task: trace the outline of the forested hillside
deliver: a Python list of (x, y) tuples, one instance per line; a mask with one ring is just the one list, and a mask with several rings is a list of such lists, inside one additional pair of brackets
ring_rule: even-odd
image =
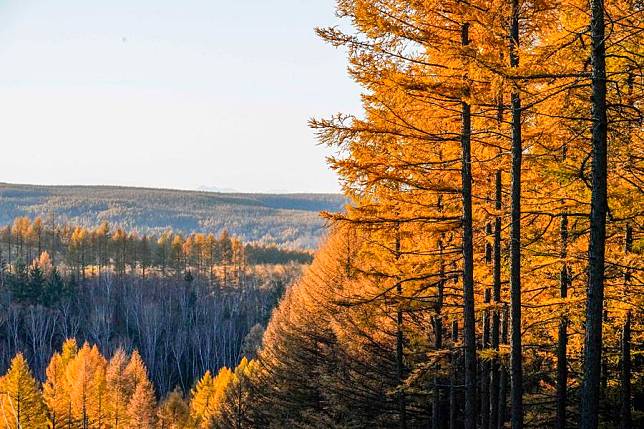
[[(216, 372), (254, 357), (270, 314), (285, 291), (300, 276), (302, 265), (310, 260), (309, 252), (246, 244), (224, 231), (219, 237), (194, 232), (185, 237), (167, 230), (159, 237), (142, 235), (103, 224), (94, 229), (68, 225), (49, 228), (39, 220), (20, 217), (2, 229), (0, 244), (0, 372), (0, 382), (0, 427), (39, 429), (46, 427), (130, 427), (149, 428), (158, 423), (170, 424), (175, 417), (165, 406), (157, 407), (157, 397), (183, 402), (183, 392), (190, 392), (204, 373)], [(190, 424), (199, 420), (190, 416)]]
[[(342, 114), (310, 122), (322, 142), (338, 150), (330, 165), (340, 176), (351, 205), (345, 214), (331, 214), (332, 233), (301, 280), (289, 290), (268, 325), (260, 351), (234, 398), (221, 398), (214, 427), (466, 428), (631, 428), (644, 426), (643, 287), (644, 216), (642, 114), (644, 39), (641, 3), (630, 1), (456, 1), (338, 0), (337, 15), (352, 25), (317, 30), (322, 39), (347, 51), (351, 76), (363, 87), (361, 117)], [(225, 411), (239, 403), (238, 397), (246, 398), (232, 425)]]
[(318, 213), (322, 211), (340, 211), (346, 202), (345, 196), (333, 194), (240, 194), (103, 186), (43, 186), (0, 184), (0, 224), (9, 224), (15, 217), (27, 216), (31, 218), (41, 217), (45, 223), (69, 224), (93, 228), (104, 222), (129, 230), (136, 230), (141, 234), (160, 234), (168, 228), (183, 234), (197, 232), (218, 234), (225, 230), (247, 242), (271, 243), (300, 248), (314, 248), (323, 232), (323, 222)]
[(78, 226), (67, 225), (50, 228), (39, 220), (22, 217), (0, 230), (0, 372), (4, 371), (17, 353), (22, 353), (37, 378), (45, 379), (47, 363), (54, 352), (68, 338), (82, 344), (88, 340), (109, 358), (117, 349), (138, 350), (149, 370), (149, 377), (159, 394), (164, 395), (176, 387), (186, 390), (206, 371), (236, 364), (244, 354), (253, 355), (272, 310), (286, 289), (300, 274), (302, 264), (310, 262), (310, 252), (245, 244), (225, 231), (218, 237), (194, 232), (185, 237), (167, 230), (159, 237), (142, 235), (117, 228), (112, 230), (106, 222), (91, 230)]
[[(65, 232), (65, 278), (60, 280), (47, 252), (26, 266), (21, 221), (14, 222), (2, 251), (17, 254), (3, 275), (1, 328), (6, 373), (0, 380), (0, 406), (8, 428), (72, 427), (77, 428), (401, 428), (463, 429), (540, 428), (644, 428), (644, 154), (642, 102), (644, 93), (644, 12), (641, 2), (630, 0), (499, 1), (495, 0), (338, 0), (336, 13), (347, 25), (316, 30), (323, 40), (347, 51), (350, 75), (362, 88), (362, 114), (310, 120), (320, 142), (335, 150), (329, 166), (338, 173), (349, 205), (323, 204), (329, 229), (311, 264), (300, 270), (295, 254), (281, 253), (290, 264), (253, 266), (248, 263), (246, 246), (226, 235), (173, 234), (165, 241), (160, 224), (152, 269), (143, 270), (142, 253), (125, 252), (122, 243), (144, 243), (124, 233), (111, 234), (111, 255), (103, 258), (101, 226)], [(226, 222), (237, 222), (236, 213), (289, 213), (273, 207), (286, 202), (261, 196), (239, 199), (198, 193), (184, 204), (210, 208), (222, 202)], [(258, 228), (259, 241), (282, 235), (281, 243), (293, 243), (314, 229), (290, 230), (277, 219)], [(287, 200), (292, 208), (312, 208), (309, 198)], [(150, 201), (152, 220), (166, 212), (164, 206)], [(102, 201), (100, 196), (91, 210), (111, 213)], [(136, 212), (138, 205), (129, 199), (122, 210)], [(181, 218), (181, 205), (164, 201)], [(249, 238), (231, 226), (233, 235)]]
[(312, 256), (311, 250), (293, 249), (257, 243), (251, 244), (242, 242), (238, 237), (232, 236), (225, 229), (218, 235), (193, 232), (185, 236), (167, 228), (160, 236), (140, 234), (135, 230), (125, 230), (119, 227), (113, 228), (106, 221), (92, 229), (76, 225), (45, 224), (41, 218), (18, 217), (10, 225), (0, 226), (0, 263), (11, 266), (28, 263), (46, 252), (53, 263), (60, 262), (66, 271), (71, 272), (78, 278), (85, 278), (86, 272), (100, 272), (102, 268), (112, 268), (121, 273), (140, 273), (144, 278), (149, 271), (157, 271), (164, 275), (171, 271), (179, 278), (187, 269), (212, 277), (217, 266), (226, 267), (265, 264), (310, 263)]

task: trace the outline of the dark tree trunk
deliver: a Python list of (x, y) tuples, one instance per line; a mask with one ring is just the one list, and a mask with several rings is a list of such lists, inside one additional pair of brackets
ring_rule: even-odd
[[(402, 331), (403, 317), (402, 310), (399, 303), (399, 307), (397, 311), (397, 331), (396, 352), (397, 372), (399, 384), (399, 403), (400, 425), (401, 429), (406, 429), (407, 425), (406, 406), (406, 400), (404, 391), (402, 390), (402, 386), (404, 379), (403, 341), (403, 329)], [(400, 296), (402, 291), (399, 283), (397, 290)]]
[(463, 255), (464, 259), (463, 272), (463, 298), (464, 324), (463, 328), (464, 344), (465, 388), (465, 429), (474, 429), (476, 425), (475, 411), (476, 395), (476, 352), (473, 275), (473, 241), (472, 218), (472, 186), (470, 140), (471, 124), (470, 107), (466, 102), (462, 103), (463, 113), (462, 158), (462, 176), (463, 218)]
[(632, 429), (632, 417), (631, 410), (632, 406), (631, 401), (631, 345), (631, 315), (629, 311), (623, 329), (622, 339), (621, 374), (621, 400), (620, 423), (620, 429)]
[[(495, 306), (492, 317), (491, 347), (498, 353), (499, 349), (500, 321), (500, 312), (499, 307), (501, 299), (501, 218), (498, 214), (502, 206), (501, 170), (497, 170), (496, 175), (496, 183), (495, 208), (497, 211), (497, 215), (495, 219), (493, 253), (493, 298)], [(490, 398), (490, 416), (489, 429), (498, 429), (499, 397), (500, 382), (499, 377), (499, 359), (495, 356), (491, 363)]]
[(602, 343), (602, 322), (604, 298), (604, 279), (607, 197), (607, 135), (606, 90), (604, 0), (591, 0), (592, 78), (592, 183), (588, 277), (583, 385), (581, 399), (581, 416), (580, 425), (582, 429), (596, 429), (598, 425), (598, 413), (600, 389)]
[[(632, 250), (633, 240), (633, 230), (631, 225), (627, 223), (626, 230), (624, 246), (624, 252), (629, 254)], [(632, 275), (630, 269), (626, 268), (624, 275), (624, 279), (626, 288), (628, 288), (628, 284), (631, 280)]]
[[(481, 363), (481, 388), (480, 392), (481, 402), (481, 408), (480, 412), (481, 420), (481, 428), (488, 428), (489, 423), (490, 403), (490, 360), (483, 360)], [(489, 310), (485, 309), (483, 312), (482, 321), (482, 329), (483, 333), (482, 344), (482, 349), (486, 349), (490, 347), (490, 329)], [(487, 306), (490, 302), (491, 298), (491, 293), (490, 289), (486, 289), (484, 293), (484, 301)]]
[[(407, 418), (405, 393), (403, 389), (404, 375), (404, 354), (403, 343), (404, 339), (403, 332), (402, 290), (402, 284), (399, 280), (396, 287), (397, 297), (397, 306), (396, 325), (397, 329), (396, 342), (396, 358), (398, 382), (399, 419), (400, 419), (399, 425), (401, 429), (407, 429)], [(399, 226), (396, 224), (395, 255), (398, 261), (400, 254), (400, 241)]]
[[(492, 252), (493, 254), (492, 244), (491, 244), (488, 239), (485, 244), (485, 260), (486, 264), (488, 264), (492, 262)], [(489, 221), (486, 225), (485, 230), (486, 234), (488, 237), (492, 235), (492, 225)]]
[[(521, 176), (522, 154), (521, 119), (521, 101), (519, 92), (515, 90), (511, 95), (512, 103), (512, 162), (511, 219), (512, 223), (511, 234), (511, 319), (512, 323), (511, 360), (511, 397), (512, 401), (511, 414), (512, 429), (519, 429), (523, 428), (523, 403), (522, 399), (523, 391), (522, 352), (521, 327), (521, 273), (520, 269), (521, 259), (520, 241), (521, 237)], [(519, 38), (519, 0), (512, 0), (512, 14), (510, 58), (512, 67), (517, 67), (519, 62), (518, 54)]]
[[(437, 376), (433, 378), (434, 388), (432, 398), (432, 429), (439, 429), (441, 421), (440, 404), (441, 404), (440, 385), (440, 380)], [(442, 348), (442, 336), (443, 326), (441, 316), (438, 315), (433, 318), (434, 323), (435, 339), (434, 347), (437, 352)], [(437, 364), (436, 369), (439, 369)]]
[[(463, 330), (464, 352), (464, 381), (465, 389), (464, 412), (464, 429), (476, 429), (476, 349), (475, 326), (474, 286), (473, 271), (473, 239), (472, 216), (472, 181), (471, 158), (471, 119), (470, 106), (466, 101), (461, 102), (462, 110), (462, 126), (461, 141), (462, 157), (461, 162), (463, 213), (462, 223), (463, 235), (462, 241), (463, 265), (463, 301), (464, 323)], [(469, 23), (464, 23), (461, 28), (462, 46), (469, 46)]]
[(449, 429), (456, 429), (457, 425), (456, 415), (459, 407), (458, 406), (456, 395), (456, 391), (458, 382), (457, 375), (457, 354), (455, 345), (458, 341), (458, 323), (455, 319), (452, 323), (452, 341), (453, 349), (450, 355), (450, 362), (451, 366), (450, 371), (449, 405)]
[[(503, 428), (507, 418), (507, 402), (508, 372), (507, 368), (505, 366), (501, 366), (500, 377), (499, 403), (498, 412), (498, 428)], [(504, 309), (503, 316), (503, 320), (501, 326), (501, 340), (503, 344), (508, 344), (508, 313), (507, 309)]]
[[(565, 429), (566, 422), (567, 384), (568, 371), (567, 364), (567, 333), (568, 319), (565, 314), (560, 321), (558, 335), (557, 358), (557, 380), (556, 403), (556, 418), (555, 425), (556, 429)], [(560, 275), (560, 297), (563, 299), (567, 298), (567, 294), (569, 278), (566, 260), (567, 254), (568, 230), (568, 218), (566, 212), (562, 216), (560, 228), (561, 250), (561, 256), (563, 263)]]
[[(445, 282), (445, 270), (443, 256), (443, 243), (441, 237), (438, 242), (440, 265), (440, 276), (438, 286), (438, 294), (435, 309), (437, 315), (433, 318), (434, 324), (435, 340), (434, 345), (435, 351), (438, 352), (442, 349), (443, 327), (441, 313), (443, 302), (443, 298)], [(434, 389), (432, 397), (432, 429), (439, 429), (441, 426), (442, 415), (441, 414), (441, 394), (440, 389), (441, 379), (436, 375), (433, 380), (434, 384)], [(441, 201), (439, 197), (438, 209), (441, 209)], [(440, 370), (440, 365), (435, 365), (436, 371)]]

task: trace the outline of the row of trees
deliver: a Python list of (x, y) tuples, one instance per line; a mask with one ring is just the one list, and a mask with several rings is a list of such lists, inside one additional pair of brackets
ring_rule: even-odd
[(160, 189), (107, 186), (54, 186), (22, 185), (2, 183), (0, 187), (0, 225), (11, 223), (16, 218), (22, 216), (40, 216), (48, 226), (53, 223), (79, 225), (94, 228), (102, 221), (144, 234), (159, 236), (167, 229), (186, 235), (193, 231), (218, 233), (224, 230), (248, 243), (269, 245), (273, 242), (281, 247), (315, 249), (324, 230), (324, 221), (318, 216), (321, 210), (333, 211), (341, 210), (346, 201), (343, 195), (335, 194), (237, 194)]
[(151, 269), (181, 277), (189, 268), (192, 275), (201, 275), (213, 281), (217, 274), (225, 275), (243, 270), (246, 264), (272, 263), (276, 264), (292, 262), (305, 263), (310, 262), (310, 253), (303, 251), (289, 250), (275, 247), (244, 244), (224, 231), (217, 238), (213, 234), (193, 233), (185, 237), (168, 229), (158, 237), (143, 235), (120, 228), (113, 229), (105, 222), (93, 229), (78, 226), (45, 224), (41, 218), (30, 219), (26, 217), (18, 217), (12, 224), (0, 229), (0, 260), (10, 264), (20, 261), (28, 262), (46, 252), (53, 263), (66, 266), (80, 277), (109, 268), (121, 273), (128, 271), (138, 273), (144, 277)]
[[(404, 283), (418, 287), (412, 292), (398, 295), (395, 279), (386, 284), (382, 277), (363, 271), (364, 266), (374, 270), (373, 234), (364, 235), (345, 225), (332, 234), (300, 281), (288, 290), (267, 327), (254, 371), (245, 380), (247, 404), (243, 414), (244, 427), (404, 427), (460, 428), (464, 422), (465, 379), (464, 374), (465, 352), (459, 270), (445, 264), (445, 276)], [(532, 427), (577, 427), (583, 395), (581, 377), (583, 367), (584, 289), (578, 274), (571, 274), (568, 299), (558, 298), (557, 266), (543, 268), (548, 277), (532, 280), (523, 309), (522, 332), (523, 400), (525, 425)], [(644, 417), (644, 369), (642, 364), (641, 293), (632, 283), (627, 294), (622, 287), (610, 285), (607, 292), (616, 302), (607, 307), (602, 364), (600, 415), (605, 427), (616, 427), (624, 421), (638, 428)], [(502, 289), (502, 302), (495, 306), (490, 289), (475, 294), (476, 364), (476, 427), (507, 427), (511, 418), (511, 360), (509, 295)]]
[(84, 343), (80, 349), (74, 339), (63, 342), (62, 349), (54, 354), (48, 364), (44, 383), (39, 383), (33, 375), (23, 355), (18, 353), (13, 359), (6, 374), (0, 378), (0, 427), (8, 429), (41, 429), (47, 427), (54, 429), (94, 428), (101, 429), (133, 428), (140, 429), (202, 429), (211, 428), (216, 422), (218, 427), (239, 428), (247, 397), (245, 381), (256, 363), (244, 358), (233, 372), (224, 366), (214, 379), (208, 370), (186, 398), (178, 388), (158, 402), (144, 362), (136, 349), (129, 356), (121, 347), (108, 359), (102, 355), (98, 347)]
[(288, 292), (268, 327), (251, 385), (253, 409), (248, 424), (257, 427), (456, 427), (473, 428), (572, 427), (574, 421), (586, 429), (620, 424), (623, 428), (642, 426), (644, 389), (641, 351), (644, 295), (642, 291), (644, 196), (642, 185), (642, 5), (632, 0), (601, 1), (458, 1), (338, 0), (336, 14), (352, 22), (354, 33), (332, 28), (317, 30), (327, 42), (347, 49), (352, 77), (363, 87), (363, 118), (344, 115), (311, 122), (322, 142), (340, 150), (331, 163), (353, 203), (346, 214), (329, 215), (335, 225), (332, 234), (299, 284)]

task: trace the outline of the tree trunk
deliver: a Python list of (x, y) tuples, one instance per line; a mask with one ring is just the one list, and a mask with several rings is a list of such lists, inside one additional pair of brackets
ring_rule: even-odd
[(452, 323), (452, 345), (453, 349), (450, 354), (450, 361), (451, 365), (450, 372), (449, 406), (449, 429), (456, 429), (457, 425), (456, 418), (458, 407), (456, 395), (456, 387), (458, 383), (456, 367), (457, 367), (457, 357), (455, 344), (458, 342), (458, 323), (455, 319)]
[[(566, 315), (563, 315), (559, 325), (557, 353), (557, 380), (556, 403), (556, 418), (555, 425), (556, 429), (565, 429), (566, 422), (567, 384), (568, 369), (567, 366), (567, 333), (568, 319)], [(560, 228), (561, 250), (561, 257), (563, 261), (563, 265), (560, 274), (560, 297), (563, 299), (567, 298), (567, 294), (569, 278), (566, 260), (567, 254), (568, 228), (568, 218), (566, 212), (562, 216)]]
[(621, 374), (621, 396), (620, 429), (632, 429), (632, 419), (631, 410), (632, 406), (631, 401), (631, 343), (631, 315), (629, 311), (623, 328), (622, 339)]
[[(491, 346), (498, 353), (499, 349), (500, 321), (500, 312), (499, 307), (501, 299), (501, 218), (499, 214), (502, 206), (501, 170), (496, 170), (496, 183), (495, 208), (497, 212), (494, 229), (493, 260), (493, 298), (495, 306), (492, 317)], [(499, 359), (496, 355), (491, 363), (490, 400), (490, 416), (489, 429), (498, 429), (499, 409), (499, 391), (500, 387), (499, 372)]]
[[(490, 240), (486, 240), (485, 245), (485, 263), (489, 265), (492, 261), (493, 245), (488, 241)], [(486, 223), (485, 232), (488, 237), (492, 235), (492, 225), (490, 222)]]
[[(439, 429), (441, 421), (440, 404), (441, 400), (440, 389), (440, 379), (436, 375), (433, 380), (434, 386), (432, 398), (432, 429)], [(439, 314), (433, 318), (434, 323), (435, 339), (434, 345), (437, 352), (442, 348), (442, 334), (443, 328), (441, 315)], [(437, 371), (440, 367), (436, 365), (435, 367)]]
[[(503, 428), (507, 417), (507, 395), (508, 375), (508, 371), (505, 365), (501, 366), (500, 377), (499, 403), (498, 412), (498, 429)], [(507, 308), (504, 308), (503, 315), (503, 320), (501, 326), (501, 340), (503, 344), (508, 344), (508, 313)]]
[[(471, 159), (471, 119), (470, 106), (466, 101), (461, 102), (462, 110), (462, 126), (461, 141), (462, 157), (461, 162), (462, 184), (463, 216), (463, 241), (462, 245), (463, 259), (463, 299), (464, 323), (463, 330), (464, 350), (465, 390), (464, 413), (464, 429), (476, 429), (476, 349), (475, 326), (474, 288), (473, 269), (473, 240), (472, 217), (472, 182)], [(469, 23), (464, 23), (461, 28), (462, 46), (469, 46)]]
[[(443, 303), (443, 298), (445, 282), (445, 270), (443, 256), (443, 244), (441, 235), (438, 242), (440, 265), (437, 302), (435, 307), (436, 315), (433, 319), (434, 323), (435, 341), (434, 346), (437, 353), (442, 349), (443, 327), (441, 312)], [(435, 375), (433, 380), (434, 384), (434, 389), (432, 399), (432, 429), (440, 429), (442, 417), (441, 412), (441, 394), (440, 389), (441, 379)], [(439, 195), (438, 209), (441, 210), (441, 200)], [(435, 365), (435, 370), (440, 371), (440, 365)]]
[[(633, 239), (633, 230), (631, 224), (626, 224), (626, 230), (624, 248), (624, 252), (628, 254), (632, 251)], [(628, 288), (632, 277), (630, 268), (626, 268), (624, 275), (625, 287)]]
[[(400, 429), (406, 429), (407, 425), (406, 410), (406, 400), (402, 385), (404, 378), (403, 347), (403, 333), (402, 329), (403, 317), (399, 301), (399, 307), (397, 311), (397, 332), (396, 351), (397, 371), (399, 386), (399, 402), (400, 424)], [(400, 296), (402, 291), (399, 283), (397, 290)]]
[[(490, 403), (490, 364), (489, 360), (482, 360), (481, 365), (481, 389), (480, 393), (481, 399), (481, 408), (480, 412), (481, 418), (481, 428), (488, 428), (489, 423)], [(490, 347), (490, 329), (489, 310), (485, 309), (483, 312), (482, 321), (483, 338), (482, 339), (482, 350), (486, 349)], [(484, 291), (484, 301), (487, 306), (490, 302), (491, 298), (491, 292), (489, 288)]]
[(581, 429), (596, 429), (598, 425), (598, 416), (602, 346), (602, 321), (604, 297), (604, 270), (607, 202), (607, 135), (606, 92), (604, 0), (591, 0), (592, 80), (592, 184), (588, 276), (585, 344), (584, 353), (584, 370), (581, 400)]
[[(403, 334), (402, 290), (402, 284), (399, 280), (396, 286), (397, 298), (397, 318), (396, 327), (397, 331), (396, 340), (396, 357), (398, 384), (399, 416), (401, 429), (406, 429), (407, 427), (406, 402), (405, 393), (403, 389), (404, 375), (404, 366), (403, 343), (404, 339)], [(396, 224), (395, 251), (396, 260), (398, 260), (400, 255), (400, 241), (399, 226)]]
[[(512, 223), (511, 234), (511, 317), (512, 321), (511, 362), (511, 396), (512, 400), (511, 415), (512, 429), (519, 429), (523, 428), (523, 404), (522, 400), (523, 388), (522, 353), (521, 328), (521, 273), (520, 269), (521, 259), (520, 241), (521, 237), (521, 176), (522, 154), (521, 119), (521, 100), (518, 90), (514, 90), (511, 95), (512, 103), (512, 186), (511, 219)], [(511, 67), (517, 67), (519, 62), (518, 54), (519, 38), (519, 0), (512, 0), (512, 16), (510, 54)]]

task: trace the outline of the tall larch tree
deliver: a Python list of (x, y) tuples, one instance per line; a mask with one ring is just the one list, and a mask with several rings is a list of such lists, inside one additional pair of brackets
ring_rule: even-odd
[(23, 355), (18, 353), (12, 360), (8, 372), (0, 378), (0, 410), (3, 427), (10, 429), (37, 429), (46, 427), (46, 409), (38, 382), (33, 376)]
[(598, 410), (599, 404), (602, 349), (602, 330), (604, 310), (604, 288), (606, 232), (606, 217), (608, 206), (607, 179), (608, 172), (607, 163), (607, 136), (608, 128), (606, 95), (607, 95), (604, 0), (591, 0), (591, 22), (592, 106), (592, 130), (591, 134), (592, 152), (591, 172), (592, 182), (592, 190), (590, 220), (590, 227), (587, 300), (582, 403), (580, 424), (583, 429), (596, 429), (598, 425)]
[(85, 343), (79, 350), (75, 357), (70, 362), (66, 370), (70, 391), (70, 395), (73, 417), (80, 423), (81, 427), (99, 426), (107, 423), (107, 400), (105, 376), (105, 371), (107, 363), (96, 347)]
[(78, 350), (76, 340), (70, 339), (64, 342), (60, 353), (54, 353), (46, 370), (46, 379), (43, 385), (43, 396), (49, 410), (49, 418), (52, 429), (67, 427), (71, 427), (73, 419), (69, 380), (67, 376), (67, 368), (69, 364), (76, 355)]
[(126, 367), (128, 363), (128, 359), (126, 354), (122, 348), (119, 348), (110, 359), (106, 371), (107, 395), (107, 412), (109, 424), (115, 429), (128, 427), (129, 423), (127, 411), (130, 398), (130, 388), (126, 373)]

